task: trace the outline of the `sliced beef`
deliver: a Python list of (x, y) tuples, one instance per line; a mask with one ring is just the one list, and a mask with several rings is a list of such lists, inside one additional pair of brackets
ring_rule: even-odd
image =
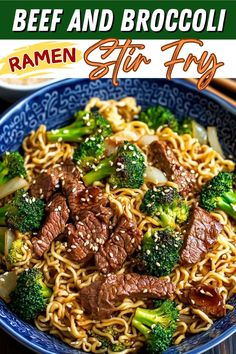
[(165, 279), (160, 279), (155, 277), (132, 273), (128, 274), (118, 274), (120, 275), (111, 274), (106, 277), (101, 277), (96, 281), (90, 285), (80, 290), (80, 301), (87, 314), (91, 315), (93, 318), (100, 319), (109, 318), (116, 309), (115, 306), (117, 302), (121, 301), (126, 297), (139, 299), (148, 298), (168, 298), (174, 293), (174, 284)]
[(101, 246), (99, 250), (95, 256), (96, 265), (99, 271), (103, 273), (108, 273), (118, 271), (122, 266), (126, 259), (140, 246), (142, 239), (142, 233), (137, 227), (136, 223), (134, 222), (125, 215), (122, 215), (114, 232), (109, 240), (105, 244)]
[(182, 195), (185, 196), (187, 195), (193, 190), (196, 183), (196, 179), (195, 174), (181, 166), (174, 153), (170, 147), (164, 142), (160, 141), (155, 141), (150, 144), (150, 149), (152, 156), (152, 161), (154, 165), (158, 165), (162, 171), (164, 171), (167, 177), (167, 179), (175, 183), (179, 186), (179, 190)]
[(222, 231), (223, 227), (221, 223), (213, 216), (209, 213), (203, 209), (199, 207), (195, 207), (191, 215), (188, 223), (186, 229), (184, 244), (181, 254), (181, 259), (182, 263), (189, 265), (194, 264), (201, 260), (205, 255), (211, 248), (216, 241), (218, 234)]
[[(72, 224), (68, 224), (65, 231), (64, 235), (67, 236), (68, 243), (68, 247), (67, 252), (70, 253), (71, 257), (75, 260), (81, 262), (85, 262), (92, 258), (94, 252), (90, 245), (91, 234), (87, 234), (86, 226), (80, 229), (84, 231), (78, 231), (76, 227)], [(86, 243), (86, 240), (88, 240), (89, 244)]]
[(37, 237), (32, 237), (32, 242), (34, 249), (35, 253), (40, 257), (49, 249), (52, 242), (57, 236), (64, 232), (65, 226), (67, 221), (69, 217), (69, 209), (68, 209), (65, 197), (59, 193), (56, 193), (51, 199), (47, 205), (46, 210), (47, 216), (46, 221), (44, 225), (40, 231)]
[(110, 219), (112, 218), (113, 214), (114, 214), (112, 209), (111, 208), (106, 206), (106, 207), (102, 205), (96, 205), (92, 207), (91, 206), (90, 211), (92, 211), (99, 220), (105, 223), (109, 226)]
[(70, 164), (68, 163), (62, 166), (62, 170), (61, 174), (63, 179), (62, 186), (63, 193), (67, 196), (69, 207), (71, 211), (71, 215), (74, 220), (79, 220), (79, 214), (84, 210), (90, 210), (97, 207), (102, 206), (100, 205), (104, 206), (109, 202), (100, 188), (95, 186), (91, 186), (86, 189), (83, 183), (80, 179), (80, 175), (79, 171), (72, 161)]
[(81, 180), (80, 172), (74, 163), (70, 160), (67, 160), (64, 164), (59, 167), (59, 174), (62, 184), (62, 188), (63, 194), (67, 197), (68, 203), (71, 213), (72, 218), (75, 219), (78, 212), (78, 206), (81, 202), (80, 197), (81, 192), (86, 188)]
[(217, 317), (221, 317), (226, 314), (226, 310), (222, 296), (218, 292), (214, 287), (206, 284), (202, 284), (195, 287), (188, 288), (183, 290), (182, 293), (181, 300), (195, 308), (202, 310), (203, 312), (210, 316)]
[(70, 204), (73, 212), (73, 201), (81, 191), (85, 188), (81, 179), (80, 173), (78, 169), (72, 160), (68, 159), (63, 163), (58, 166), (50, 168), (46, 171), (42, 172), (36, 179), (33, 183), (30, 190), (31, 195), (38, 198), (42, 198), (48, 200), (55, 191), (62, 185), (63, 194), (67, 196), (69, 204)]
[(77, 214), (84, 210), (96, 210), (97, 207), (103, 206), (107, 205), (108, 201), (107, 197), (103, 193), (102, 189), (96, 186), (88, 186), (90, 187), (86, 188), (81, 192), (80, 197), (80, 202)]
[(113, 214), (110, 208), (103, 207), (107, 212), (103, 211), (105, 218), (107, 222), (104, 222), (104, 216), (100, 213), (96, 215), (91, 211), (86, 210), (79, 213), (79, 221), (77, 222), (75, 227), (71, 224), (68, 225), (66, 229), (66, 233), (68, 240), (68, 251), (73, 259), (80, 262), (84, 262), (89, 260), (99, 249), (106, 241), (109, 236), (109, 219)]
[(52, 195), (59, 186), (59, 178), (58, 173), (59, 175), (57, 168), (50, 168), (46, 171), (43, 171), (42, 173), (37, 176), (36, 180), (33, 181), (33, 183), (30, 188), (30, 193), (33, 197), (38, 198), (45, 199), (47, 202)]

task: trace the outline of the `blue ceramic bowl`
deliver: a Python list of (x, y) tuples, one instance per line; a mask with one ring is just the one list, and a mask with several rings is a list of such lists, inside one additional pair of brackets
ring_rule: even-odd
[[(40, 124), (46, 124), (49, 129), (65, 124), (74, 112), (84, 108), (85, 104), (91, 97), (96, 96), (104, 100), (111, 99), (119, 99), (126, 96), (134, 96), (142, 107), (159, 104), (170, 108), (179, 119), (190, 116), (205, 126), (217, 126), (218, 134), (226, 156), (233, 156), (236, 160), (236, 108), (213, 94), (206, 91), (201, 93), (192, 85), (182, 80), (176, 80), (168, 81), (164, 79), (122, 79), (118, 88), (112, 85), (111, 80), (105, 79), (94, 82), (87, 80), (64, 80), (45, 87), (18, 103), (0, 118), (0, 153), (9, 150), (14, 150), (19, 148), (24, 137), (33, 129), (37, 129)], [(0, 301), (0, 326), (8, 333), (28, 347), (40, 353), (55, 354), (77, 354), (82, 353), (66, 345), (52, 336), (39, 331), (33, 326), (22, 321), (13, 314), (4, 303)], [(236, 310), (228, 313), (224, 318), (217, 320), (209, 331), (188, 338), (180, 345), (167, 349), (166, 354), (188, 353), (195, 354), (200, 354), (218, 344), (236, 331)], [(236, 306), (236, 297), (230, 302)]]

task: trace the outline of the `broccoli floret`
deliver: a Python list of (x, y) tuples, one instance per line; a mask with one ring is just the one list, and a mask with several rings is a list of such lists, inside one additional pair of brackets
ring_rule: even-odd
[(94, 334), (92, 335), (96, 337), (96, 338), (100, 343), (100, 344), (99, 348), (103, 349), (107, 349), (109, 346), (111, 342), (110, 341), (107, 337), (92, 333)]
[(18, 153), (20, 152), (7, 152), (5, 153), (4, 153), (0, 162), (0, 185), (2, 185), (6, 183), (15, 177), (20, 177), (24, 178), (28, 175), (24, 166), (24, 161), (23, 157)]
[(193, 134), (193, 120), (189, 117), (188, 117), (183, 120), (179, 130), (179, 134), (183, 135), (184, 134), (188, 134), (192, 136)]
[(235, 169), (233, 173), (233, 189), (236, 189), (236, 166)]
[(159, 277), (164, 276), (170, 274), (173, 269), (179, 260), (179, 256), (180, 250), (183, 244), (183, 240), (179, 233), (170, 228), (158, 230), (153, 230), (145, 234), (143, 240), (139, 256), (143, 263), (144, 263), (143, 272), (147, 274)]
[(152, 309), (137, 308), (134, 316), (132, 321), (132, 325), (142, 333), (146, 337), (146, 342), (147, 352), (151, 354), (161, 354), (170, 346), (174, 332), (176, 328), (179, 312), (176, 307), (176, 304), (172, 301), (166, 299), (158, 308)]
[(220, 172), (219, 174), (206, 183), (201, 192), (200, 199), (200, 205), (208, 211), (212, 211), (218, 208), (218, 209), (222, 210), (236, 220), (236, 191), (233, 190), (233, 173), (227, 172)]
[(9, 250), (7, 258), (11, 265), (13, 265), (21, 260), (21, 259), (23, 255), (22, 248), (24, 244), (23, 240), (21, 239), (17, 239), (13, 241), (11, 246)]
[(157, 219), (162, 227), (170, 226), (171, 227), (175, 227), (177, 223), (182, 223), (186, 221), (188, 217), (189, 213), (189, 208), (185, 200), (181, 197), (176, 188), (167, 186), (160, 186), (149, 190), (145, 193), (140, 209), (144, 213)]
[(159, 106), (148, 107), (145, 111), (142, 111), (139, 115), (138, 120), (142, 121), (147, 124), (149, 128), (154, 129), (156, 130), (158, 127), (166, 125), (172, 129), (173, 131), (178, 132), (179, 128), (179, 126), (178, 121), (174, 115), (170, 110), (165, 107)]
[(125, 345), (123, 343), (119, 343), (115, 344), (117, 343), (112, 343), (110, 347), (111, 349), (111, 351), (116, 352), (121, 352), (125, 350), (126, 349), (127, 349)]
[(47, 137), (49, 141), (55, 142), (59, 141), (70, 142), (77, 142), (81, 141), (81, 137), (98, 134), (103, 136), (103, 138), (107, 137), (112, 134), (111, 124), (101, 115), (97, 112), (90, 112), (80, 111), (75, 114), (75, 121), (71, 124), (62, 128), (51, 131), (47, 133)]
[(104, 139), (102, 135), (98, 135), (86, 138), (84, 142), (83, 141), (75, 151), (73, 157), (74, 162), (83, 170), (90, 170), (93, 165), (98, 163), (100, 161), (104, 154), (105, 148)]
[[(112, 344), (108, 337), (104, 335), (100, 335), (93, 330), (90, 330), (89, 333), (91, 336), (96, 338), (100, 343), (100, 348), (102, 349), (106, 349), (113, 345)], [(104, 327), (103, 330), (104, 334), (108, 334), (112, 335), (113, 338), (117, 339), (117, 336), (118, 332), (116, 332), (113, 326), (106, 326), (108, 327)]]
[(11, 300), (10, 305), (11, 310), (24, 320), (30, 322), (34, 320), (38, 315), (40, 313), (45, 310), (47, 303), (48, 302), (52, 292), (46, 285), (43, 281), (43, 275), (41, 271), (32, 267), (31, 269), (22, 272), (17, 280), (17, 284), (15, 289), (10, 295)]
[(83, 178), (85, 184), (89, 185), (104, 178), (109, 177), (109, 183), (113, 186), (120, 188), (139, 188), (144, 182), (144, 178), (145, 164), (143, 155), (135, 145), (130, 143), (126, 141), (124, 144), (119, 146), (117, 152), (107, 158), (102, 160), (97, 166), (95, 170), (88, 172)]
[(0, 225), (6, 225), (10, 227), (23, 233), (34, 230), (39, 229), (42, 224), (42, 221), (44, 217), (44, 213), (45, 205), (43, 201), (29, 196), (29, 194), (23, 190), (18, 190), (14, 197), (11, 201), (0, 208)]

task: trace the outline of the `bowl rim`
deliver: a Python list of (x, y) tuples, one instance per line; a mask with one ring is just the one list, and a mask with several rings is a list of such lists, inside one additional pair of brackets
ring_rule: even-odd
[[(82, 82), (85, 80), (90, 80), (87, 78), (68, 78), (61, 80), (56, 80), (40, 87), (28, 95), (24, 97), (19, 99), (3, 112), (0, 116), (0, 121), (3, 122), (7, 119), (12, 110), (17, 109), (15, 108), (20, 108), (21, 105), (25, 104), (28, 100), (33, 98), (40, 94), (40, 95), (44, 93), (49, 88), (51, 89), (56, 88), (62, 84), (66, 83), (70, 84)], [(170, 81), (178, 84), (190, 89), (199, 94), (199, 93), (205, 95), (209, 98), (213, 99), (226, 109), (235, 115), (236, 115), (236, 104), (235, 106), (216, 94), (206, 89), (202, 91), (198, 90), (195, 84), (184, 79), (171, 79)], [(133, 78), (132, 80), (164, 80), (168, 81), (167, 79), (163, 78), (164, 79), (158, 78), (138, 78), (140, 79)], [(98, 80), (106, 80), (105, 78)]]
[[(78, 83), (89, 80), (88, 78), (81, 79), (78, 78), (57, 80), (53, 82), (50, 82), (29, 95), (23, 98), (22, 98), (12, 105), (4, 112), (0, 116), (0, 122), (3, 123), (7, 120), (9, 115), (16, 109), (18, 109), (29, 100), (37, 96), (42, 94), (49, 89), (54, 89), (61, 85)], [(234, 114), (236, 120), (236, 106), (228, 102), (221, 97), (214, 93), (209, 91), (206, 89), (200, 92), (194, 84), (183, 79), (172, 79), (171, 81), (179, 85), (187, 88), (191, 90), (204, 95), (208, 98), (213, 99), (227, 110)], [(0, 327), (7, 333), (16, 340), (30, 349), (38, 353), (45, 354), (56, 354), (56, 353), (43, 348), (38, 346), (38, 345), (24, 337), (23, 335), (14, 331), (0, 316)], [(205, 353), (205, 351), (211, 349), (225, 340), (236, 332), (236, 324), (235, 324), (215, 338), (212, 339), (206, 343), (199, 346), (199, 348), (195, 348), (189, 351), (188, 350), (188, 354), (198, 354)], [(150, 80), (148, 79), (157, 80), (161, 80), (157, 78), (140, 78), (136, 80)], [(38, 329), (35, 327), (36, 331)]]

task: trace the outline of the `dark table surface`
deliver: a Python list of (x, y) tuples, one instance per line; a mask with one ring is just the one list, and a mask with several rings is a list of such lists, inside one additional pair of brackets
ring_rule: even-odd
[[(0, 344), (1, 342), (0, 350), (0, 354), (33, 354), (34, 352), (28, 349), (19, 343), (10, 336), (0, 329)], [(213, 349), (209, 351), (205, 352), (205, 354), (236, 354), (236, 334), (230, 338), (219, 345)], [(0, 99), (0, 114), (4, 112), (10, 105), (10, 104)], [(59, 354), (63, 354), (61, 353), (56, 353)]]

